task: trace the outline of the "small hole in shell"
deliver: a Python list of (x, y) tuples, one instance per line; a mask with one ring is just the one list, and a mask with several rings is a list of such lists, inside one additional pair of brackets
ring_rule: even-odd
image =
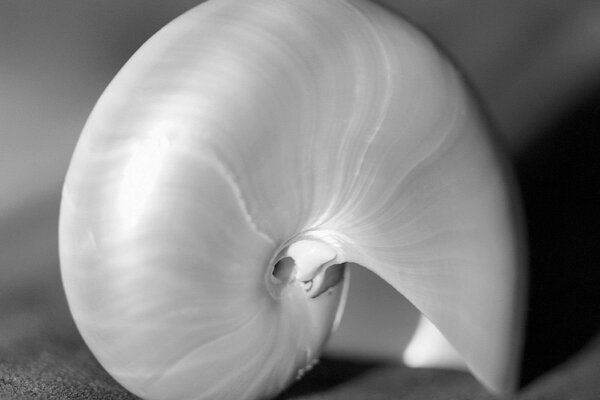
[(281, 259), (274, 265), (272, 274), (275, 279), (279, 282), (285, 284), (290, 282), (293, 278), (295, 273), (296, 265), (294, 261), (291, 257), (285, 257)]

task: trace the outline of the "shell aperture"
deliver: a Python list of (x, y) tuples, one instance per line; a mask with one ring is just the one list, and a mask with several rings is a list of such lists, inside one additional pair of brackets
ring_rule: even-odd
[(105, 369), (130, 391), (146, 399), (264, 398), (276, 394), (313, 364), (340, 315), (347, 283), (344, 263), (357, 263), (378, 274), (419, 308), (443, 333), (478, 378), (493, 391), (509, 390), (515, 384), (520, 338), (522, 282), (518, 229), (510, 185), (485, 120), (455, 69), (419, 30), (374, 4), (358, 0), (211, 0), (184, 14), (157, 33), (125, 65), (96, 104), (77, 145), (64, 185), (60, 224), (61, 272), (71, 311), (83, 338)]

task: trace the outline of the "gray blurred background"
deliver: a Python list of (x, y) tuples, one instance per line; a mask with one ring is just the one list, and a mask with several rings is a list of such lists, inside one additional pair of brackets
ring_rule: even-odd
[[(96, 100), (113, 76), (134, 51), (150, 36), (170, 20), (200, 2), (196, 0), (102, 0), (1, 0), (0, 5), (0, 358), (38, 352), (48, 342), (65, 347), (81, 345), (69, 316), (60, 281), (57, 251), (57, 226), (61, 187), (71, 154), (84, 123)], [(511, 158), (520, 168), (521, 186), (526, 185), (537, 150), (536, 144), (544, 141), (544, 135), (551, 135), (581, 102), (596, 93), (600, 85), (600, 1), (520, 0), (381, 0), (383, 4), (402, 13), (429, 33), (459, 65), (471, 81), (505, 141)], [(584, 259), (597, 266), (595, 253)], [(351, 309), (358, 310), (365, 305), (350, 303)], [(565, 266), (548, 266), (557, 271), (565, 271)], [(600, 317), (595, 309), (586, 318)], [(362, 290), (368, 291), (370, 283), (364, 283)], [(394, 339), (383, 335), (380, 342)], [(591, 224), (599, 224), (593, 216)], [(598, 234), (593, 228), (588, 234)]]

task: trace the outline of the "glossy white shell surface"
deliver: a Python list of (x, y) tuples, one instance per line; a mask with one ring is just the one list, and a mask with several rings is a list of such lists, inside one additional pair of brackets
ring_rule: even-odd
[(271, 295), (268, 278), (275, 259), (286, 246), (306, 237), (334, 250), (336, 262), (355, 262), (375, 272), (407, 297), (440, 329), (486, 386), (500, 391), (512, 386), (519, 345), (521, 272), (512, 195), (485, 121), (455, 70), (421, 32), (384, 10), (365, 1), (319, 0), (212, 0), (192, 10), (160, 31), (132, 57), (103, 94), (91, 115), (78, 144), (64, 186), (60, 226), (60, 251), (63, 279), (73, 316), (86, 342), (101, 363), (127, 389), (147, 399), (251, 399), (276, 394), (314, 360), (333, 326), (343, 294), (342, 283), (328, 296), (308, 300), (300, 285), (292, 285), (279, 297)]

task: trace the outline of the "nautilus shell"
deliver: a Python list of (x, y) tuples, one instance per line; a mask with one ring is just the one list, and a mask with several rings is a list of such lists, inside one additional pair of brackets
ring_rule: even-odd
[(211, 0), (189, 11), (156, 34), (127, 63), (100, 98), (85, 127), (75, 151), (64, 186), (60, 220), (60, 257), (64, 285), (74, 320), (91, 351), (108, 372), (127, 389), (146, 399), (257, 399), (275, 395), (314, 364), (341, 313), (348, 280), (346, 266), (352, 262), (375, 273), (404, 295), (441, 331), (480, 381), (493, 391), (511, 390), (516, 383), (521, 339), (523, 282), (517, 213), (510, 181), (485, 118), (455, 68), (421, 32), (380, 6), (360, 0)]

